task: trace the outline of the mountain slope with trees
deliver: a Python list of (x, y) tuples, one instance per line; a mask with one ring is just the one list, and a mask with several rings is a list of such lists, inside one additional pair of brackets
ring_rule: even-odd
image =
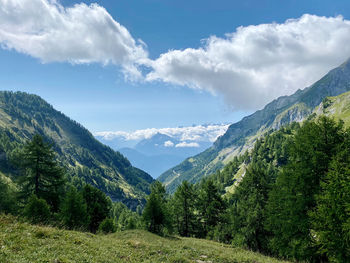
[(91, 184), (104, 192), (111, 197), (113, 201), (122, 201), (130, 207), (134, 208), (138, 205), (144, 202), (144, 198), (149, 192), (149, 187), (153, 180), (150, 175), (132, 166), (124, 156), (108, 147), (97, 141), (89, 131), (54, 108), (38, 96), (20, 92), (12, 92), (2, 91), (0, 94), (0, 169), (4, 175), (14, 178), (18, 172), (18, 167), (11, 161), (20, 147), (33, 138), (34, 134), (38, 134), (42, 136), (53, 146), (53, 150), (57, 153), (59, 162), (65, 169), (69, 179), (73, 184), (78, 185), (85, 183)]
[(166, 185), (168, 191), (173, 192), (182, 181), (186, 180), (193, 183), (200, 181), (202, 178), (213, 173), (222, 168), (228, 163), (233, 160), (234, 156), (237, 156), (252, 148), (256, 139), (260, 137), (271, 129), (278, 129), (284, 125), (297, 121), (301, 121), (307, 118), (313, 112), (314, 108), (320, 104), (326, 96), (336, 96), (350, 90), (350, 60), (347, 60), (344, 64), (332, 70), (321, 79), (311, 86), (303, 90), (299, 90), (292, 95), (281, 97), (273, 101), (260, 110), (249, 116), (245, 117), (240, 121), (231, 125), (225, 134), (217, 139), (212, 147), (193, 157), (188, 158), (183, 162), (162, 174), (158, 179)]

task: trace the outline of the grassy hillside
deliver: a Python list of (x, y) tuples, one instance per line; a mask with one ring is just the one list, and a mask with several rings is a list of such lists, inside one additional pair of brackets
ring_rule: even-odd
[(322, 114), (333, 117), (337, 120), (341, 120), (340, 119), (344, 121), (346, 127), (350, 127), (350, 92), (347, 92), (340, 95), (332, 97), (328, 97), (315, 109), (315, 113), (319, 115)]
[(30, 225), (26, 223), (21, 223), (14, 218), (9, 216), (0, 215), (0, 262), (6, 263), (43, 262), (58, 262), (62, 263), (75, 262), (97, 262), (101, 263), (116, 262), (195, 262), (199, 263), (220, 262), (255, 262), (264, 263), (283, 262), (278, 260), (263, 256), (259, 254), (211, 241), (188, 238), (163, 238), (142, 230), (136, 230), (128, 231), (107, 235), (96, 235), (73, 231), (59, 230), (55, 228)]
[(219, 137), (212, 147), (201, 153), (193, 157), (186, 159), (185, 161), (163, 173), (158, 179), (165, 184), (169, 192), (174, 192), (179, 184), (185, 180), (194, 183), (198, 182), (204, 177), (213, 173), (221, 169), (233, 159), (233, 157), (243, 153), (248, 149), (253, 148), (255, 140), (272, 129), (278, 129), (285, 125), (295, 121), (301, 121), (310, 115), (316, 106), (320, 104), (325, 97), (332, 96), (336, 96), (350, 90), (350, 59), (348, 61), (331, 71), (321, 79), (309, 87), (298, 91), (292, 95), (281, 97), (273, 101), (260, 110), (244, 118), (240, 121), (231, 125), (223, 136)]
[(83, 182), (88, 183), (98, 188), (103, 191), (115, 201), (122, 201), (130, 207), (135, 207), (144, 200), (145, 195), (149, 193), (149, 186), (153, 181), (150, 175), (132, 166), (124, 156), (99, 142), (93, 136), (89, 131), (54, 108), (38, 96), (20, 92), (10, 92), (2, 91), (0, 94), (0, 171), (6, 174), (16, 174), (15, 167), (11, 167), (8, 162), (16, 148), (21, 146), (35, 134), (37, 133), (41, 135), (52, 144), (55, 151), (62, 166), (66, 169), (70, 179), (76, 182)]

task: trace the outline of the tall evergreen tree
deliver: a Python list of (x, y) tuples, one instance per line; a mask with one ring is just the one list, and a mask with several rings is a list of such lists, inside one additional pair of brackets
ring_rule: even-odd
[(109, 216), (112, 206), (111, 200), (100, 190), (90, 185), (85, 185), (82, 191), (83, 197), (87, 205), (87, 210), (89, 218), (89, 222), (88, 226), (90, 231), (94, 233), (97, 231), (100, 224), (103, 220)]
[(145, 221), (147, 229), (151, 232), (161, 234), (164, 229), (170, 226), (169, 218), (169, 214), (166, 197), (166, 192), (164, 186), (157, 180), (152, 186), (150, 195), (148, 196), (146, 205), (143, 212), (143, 220)]
[(189, 236), (193, 235), (196, 231), (197, 219), (195, 215), (195, 201), (197, 198), (197, 196), (193, 186), (186, 181), (183, 181), (181, 185), (177, 189), (173, 197), (173, 206), (177, 229), (179, 234), (183, 236)]
[(60, 197), (63, 191), (64, 179), (64, 172), (55, 159), (55, 154), (50, 144), (46, 143), (41, 135), (34, 135), (31, 141), (26, 143), (20, 155), (20, 164), (23, 170), (22, 176), (18, 179), (21, 186), (21, 197), (27, 198), (33, 194), (40, 198), (44, 199), (51, 207), (54, 212), (57, 212), (59, 208)]
[(199, 197), (199, 201), (198, 206), (203, 225), (203, 236), (207, 236), (208, 233), (214, 230), (215, 226), (221, 223), (223, 211), (225, 211), (226, 207), (224, 200), (222, 198), (217, 186), (213, 182), (212, 180), (207, 180), (200, 186)]
[(233, 221), (233, 230), (234, 243), (241, 246), (257, 251), (266, 252), (269, 234), (265, 229), (264, 223), (265, 223), (266, 211), (265, 207), (268, 199), (268, 194), (272, 186), (273, 180), (273, 176), (269, 174), (265, 164), (262, 162), (251, 163), (246, 172), (243, 180), (236, 189), (233, 198), (234, 201), (231, 210)]
[(75, 187), (72, 187), (67, 193), (65, 198), (62, 203), (61, 211), (61, 215), (62, 219), (64, 225), (70, 229), (78, 229), (83, 230), (87, 227), (89, 223), (89, 219), (87, 211), (87, 206), (85, 201), (82, 196), (82, 193), (79, 193)]

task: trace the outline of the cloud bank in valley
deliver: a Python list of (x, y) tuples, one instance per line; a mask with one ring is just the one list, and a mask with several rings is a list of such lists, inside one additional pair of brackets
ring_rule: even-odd
[[(83, 3), (64, 8), (57, 0), (0, 0), (0, 44), (2, 48), (15, 50), (39, 59), (44, 63), (55, 62), (67, 62), (75, 64), (90, 63), (112, 64), (121, 68), (126, 77), (136, 80), (153, 82), (158, 81), (207, 91), (222, 96), (227, 104), (238, 110), (256, 110), (278, 96), (290, 94), (311, 84), (323, 75), (346, 60), (350, 55), (350, 22), (341, 16), (333, 17), (323, 17), (306, 14), (299, 18), (287, 20), (283, 23), (270, 23), (240, 27), (223, 37), (209, 36), (198, 49), (189, 48), (182, 50), (170, 50), (154, 60), (149, 59), (146, 44), (141, 40), (136, 40), (125, 27), (116, 21), (104, 8), (97, 4), (87, 5)], [(146, 76), (141, 72), (140, 67), (148, 67)]]
[(126, 141), (138, 141), (150, 138), (158, 133), (164, 134), (181, 142), (175, 145), (172, 141), (166, 141), (164, 146), (169, 147), (197, 147), (199, 146), (198, 142), (214, 142), (217, 138), (225, 133), (228, 128), (229, 124), (224, 124), (220, 125), (202, 125), (186, 127), (168, 128), (162, 128), (158, 129), (154, 128), (132, 131), (134, 132), (116, 131), (107, 131), (97, 132), (93, 135), (103, 138), (105, 140), (113, 140), (117, 138), (122, 139)]

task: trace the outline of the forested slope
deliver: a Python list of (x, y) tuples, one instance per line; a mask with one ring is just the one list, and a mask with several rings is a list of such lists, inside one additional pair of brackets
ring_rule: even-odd
[(124, 156), (108, 147), (97, 141), (89, 131), (54, 108), (38, 96), (20, 92), (8, 92), (4, 91), (0, 93), (0, 168), (3, 173), (14, 176), (16, 175), (16, 166), (11, 164), (11, 159), (15, 154), (17, 147), (20, 147), (35, 134), (40, 134), (52, 144), (61, 164), (66, 170), (69, 180), (76, 184), (88, 183), (98, 188), (106, 193), (115, 201), (123, 201), (130, 207), (134, 208), (140, 203), (144, 202), (145, 195), (149, 193), (149, 186), (153, 181), (150, 175), (132, 166)]

